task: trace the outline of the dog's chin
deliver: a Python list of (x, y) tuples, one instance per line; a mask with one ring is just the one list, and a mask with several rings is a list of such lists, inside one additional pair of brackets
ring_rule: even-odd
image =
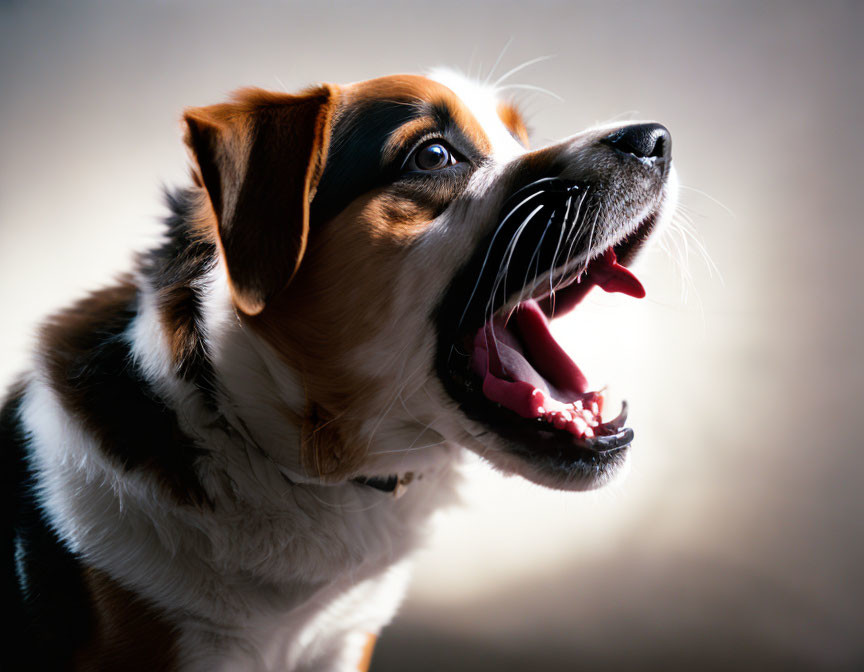
[(565, 441), (556, 441), (549, 436), (522, 441), (486, 434), (478, 439), (483, 446), (470, 448), (495, 469), (506, 475), (519, 476), (535, 484), (546, 488), (567, 491), (588, 491), (602, 487), (618, 476), (625, 468), (629, 453), (627, 446), (614, 451), (599, 454), (592, 451), (579, 450)]
[(634, 434), (633, 430), (626, 426), (626, 402), (615, 420), (595, 423), (593, 436), (574, 434), (572, 427), (562, 426), (556, 427), (542, 418), (524, 418), (497, 404), (491, 404), (477, 397), (465, 396), (457, 411), (475, 441), (463, 444), (503, 474), (520, 476), (538, 485), (553, 489), (573, 491), (592, 490), (603, 486), (615, 477), (626, 464)]

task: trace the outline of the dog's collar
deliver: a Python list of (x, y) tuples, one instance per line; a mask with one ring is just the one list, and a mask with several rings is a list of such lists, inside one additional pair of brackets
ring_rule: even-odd
[[(422, 479), (422, 475), (416, 475), (412, 472), (407, 472), (403, 475), (393, 474), (385, 476), (360, 476), (350, 479), (353, 483), (375, 489), (388, 494), (393, 494), (395, 498), (399, 498), (405, 494), (408, 485), (414, 481)], [(294, 485), (316, 483), (313, 481), (296, 480), (296, 475), (292, 473), (291, 475), (287, 474), (285, 469), (280, 467), (280, 471), (285, 479), (288, 483)]]
[(376, 476), (368, 477), (360, 476), (352, 479), (356, 484), (367, 486), (388, 494), (392, 493), (396, 499), (400, 497), (405, 493), (408, 485), (415, 479), (413, 472), (407, 472), (401, 477), (397, 474), (393, 474), (386, 476)]

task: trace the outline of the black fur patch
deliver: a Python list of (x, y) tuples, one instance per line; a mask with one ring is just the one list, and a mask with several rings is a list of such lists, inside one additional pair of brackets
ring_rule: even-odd
[(200, 204), (195, 191), (189, 188), (166, 194), (167, 203), (171, 213), (167, 219), (167, 238), (164, 244), (140, 257), (140, 269), (153, 287), (157, 307), (172, 348), (173, 364), (179, 377), (196, 385), (204, 393), (205, 401), (214, 404), (214, 376), (203, 332), (202, 298), (199, 283), (216, 262), (218, 253), (214, 242), (202, 238), (192, 227)]
[(82, 577), (83, 568), (79, 560), (64, 546), (50, 526), (39, 506), (35, 492), (36, 481), (27, 455), (27, 437), (20, 418), (23, 391), (20, 387), (14, 390), (0, 413), (0, 462), (5, 483), (3, 488), (4, 538), (3, 568), (5, 632), (9, 638), (2, 649), (3, 670), (58, 670), (71, 668), (73, 652), (89, 638), (93, 626), (88, 593)]
[(65, 408), (99, 439), (103, 450), (126, 469), (149, 470), (182, 503), (199, 505), (208, 501), (197, 477), (194, 462), (204, 452), (181, 431), (175, 414), (156, 394), (133, 362), (127, 330), (137, 312), (137, 290), (132, 284), (122, 284), (93, 294), (55, 318), (43, 331), (42, 354), (47, 362), (52, 384)]

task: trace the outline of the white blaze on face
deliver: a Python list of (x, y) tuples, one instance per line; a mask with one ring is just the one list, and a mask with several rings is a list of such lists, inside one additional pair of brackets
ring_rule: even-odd
[(498, 106), (499, 100), (493, 87), (470, 79), (455, 71), (447, 68), (435, 68), (427, 76), (431, 79), (447, 87), (456, 94), (469, 109), (486, 133), (493, 148), (493, 156), (499, 163), (505, 163), (525, 153), (526, 149), (516, 140), (498, 115)]

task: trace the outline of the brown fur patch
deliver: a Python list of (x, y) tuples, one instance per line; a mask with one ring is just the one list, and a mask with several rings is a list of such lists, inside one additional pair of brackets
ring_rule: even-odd
[(177, 635), (171, 625), (156, 610), (134, 594), (114, 581), (103, 572), (89, 567), (84, 573), (84, 580), (92, 600), (93, 634), (90, 640), (76, 655), (74, 669), (80, 672), (102, 672), (106, 670), (122, 670), (126, 672), (151, 672), (155, 670), (168, 671), (178, 669), (177, 652)]
[(197, 305), (198, 297), (194, 289), (184, 283), (177, 283), (157, 291), (156, 302), (169, 343), (173, 365), (181, 377), (185, 378), (189, 363), (195, 360), (205, 348), (203, 335), (195, 322), (195, 312), (192, 308)]
[(370, 666), (375, 646), (377, 642), (377, 636), (373, 634), (368, 634), (367, 638), (360, 661), (358, 665), (358, 672), (367, 672)]
[(240, 309), (249, 314), (260, 313), (269, 298), (290, 282), (305, 252), (309, 228), (309, 208), (322, 172), (328, 149), (331, 120), (338, 95), (336, 88), (324, 85), (296, 95), (273, 93), (258, 89), (243, 89), (236, 94), (233, 102), (186, 110), (186, 141), (197, 162), (201, 183), (205, 186), (218, 221), (219, 241), (226, 263), (235, 301)]
[(438, 214), (434, 203), (422, 203), (385, 191), (370, 194), (355, 205), (354, 211), (361, 220), (373, 244), (385, 246), (409, 244), (422, 232), (425, 227)]
[(497, 107), (497, 113), (499, 117), (511, 133), (525, 148), (529, 148), (529, 132), (522, 116), (515, 104), (504, 101), (500, 101)]

